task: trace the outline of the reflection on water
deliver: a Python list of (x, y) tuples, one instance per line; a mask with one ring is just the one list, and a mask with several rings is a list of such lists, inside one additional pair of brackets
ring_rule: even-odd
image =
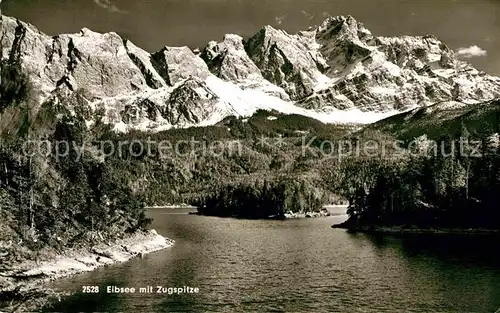
[(178, 295), (141, 294), (92, 297), (81, 296), (59, 305), (58, 311), (71, 312), (73, 307), (78, 311), (171, 312), (194, 312), (281, 311), (381, 312), (494, 312), (500, 306), (500, 257), (493, 238), (464, 237), (448, 237), (428, 238), (420, 236), (410, 236), (403, 238), (349, 234), (342, 230), (331, 229), (329, 225), (342, 221), (346, 216), (334, 216), (329, 218), (276, 221), (258, 221), (227, 219), (177, 214), (165, 214), (173, 211), (153, 209), (149, 212), (155, 220), (152, 227), (176, 240), (175, 247), (136, 260), (56, 282), (54, 287), (64, 290), (79, 290), (82, 285), (120, 285), (138, 288), (151, 285), (200, 287), (200, 294)]

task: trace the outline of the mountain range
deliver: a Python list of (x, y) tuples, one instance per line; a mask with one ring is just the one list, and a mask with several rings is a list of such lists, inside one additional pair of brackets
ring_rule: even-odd
[[(219, 42), (211, 41), (202, 49), (166, 46), (156, 53), (149, 53), (113, 32), (101, 34), (85, 28), (76, 34), (46, 35), (34, 26), (14, 18), (1, 15), (0, 32), (1, 57), (3, 61), (17, 64), (30, 79), (39, 103), (65, 104), (65, 100), (77, 94), (85, 107), (87, 124), (99, 121), (114, 125), (115, 131), (126, 132), (133, 129), (151, 131), (216, 124), (229, 116), (249, 116), (261, 109), (308, 116), (326, 123), (371, 123), (399, 113), (445, 101), (452, 101), (470, 105), (479, 104), (500, 97), (500, 78), (489, 75), (458, 59), (453, 51), (433, 35), (388, 37), (375, 36), (359, 22), (350, 16), (329, 17), (318, 26), (293, 34), (267, 26), (262, 27), (255, 35), (247, 39), (235, 34), (228, 34)], [(66, 107), (73, 114), (77, 107)]]

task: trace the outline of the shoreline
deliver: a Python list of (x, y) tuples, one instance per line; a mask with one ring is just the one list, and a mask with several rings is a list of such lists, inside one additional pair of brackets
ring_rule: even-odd
[(285, 213), (285, 219), (293, 219), (312, 218), (320, 218), (329, 217), (333, 215), (327, 210), (323, 210), (319, 212), (310, 212), (294, 213), (288, 212), (290, 213)]
[(275, 220), (277, 219), (282, 220), (292, 219), (313, 218), (321, 218), (335, 216), (339, 214), (331, 213), (329, 209), (341, 208), (345, 210), (347, 209), (348, 205), (338, 204), (330, 204), (324, 205), (322, 209), (318, 212), (310, 211), (295, 213), (289, 211), (282, 216), (270, 216), (266, 218), (259, 218), (236, 216), (224, 216), (204, 214), (197, 211), (198, 207), (186, 204), (174, 204), (172, 205), (163, 205), (147, 206), (146, 209), (190, 209), (194, 210), (187, 213), (187, 214), (191, 215), (219, 217), (225, 218), (246, 219), (252, 219)]
[(208, 216), (225, 218), (246, 219), (276, 220), (300, 219), (309, 218), (323, 218), (335, 216), (344, 215), (345, 213), (338, 214), (336, 213), (331, 213), (330, 209), (338, 208), (347, 209), (347, 205), (324, 205), (320, 211), (316, 212), (312, 211), (298, 212), (296, 213), (289, 211), (282, 216), (269, 216), (266, 218), (259, 218), (239, 216), (224, 216), (204, 214), (197, 211), (192, 211), (188, 213), (189, 215)]
[(73, 249), (55, 257), (41, 262), (27, 261), (15, 266), (11, 270), (1, 273), (0, 280), (0, 295), (4, 298), (12, 297), (10, 303), (6, 303), (10, 299), (3, 299), (4, 303), (1, 303), (0, 312), (8, 311), (34, 311), (55, 301), (60, 301), (62, 297), (71, 295), (58, 293), (52, 290), (44, 288), (44, 284), (57, 279), (91, 271), (103, 266), (126, 262), (136, 257), (141, 257), (147, 254), (171, 247), (175, 241), (160, 235), (154, 230), (148, 230), (135, 233), (111, 243), (101, 243), (91, 248)]
[(334, 216), (329, 212), (312, 212), (290, 213), (292, 212), (286, 213), (282, 216), (270, 216), (266, 218), (255, 218), (251, 217), (233, 216), (223, 216), (203, 214), (196, 211), (187, 213), (190, 215), (193, 215), (209, 217), (231, 218), (236, 219), (250, 219), (255, 220), (253, 219), (262, 220), (286, 220), (295, 219), (318, 218), (324, 218)]
[(145, 209), (195, 209), (198, 207), (186, 204), (180, 204), (178, 205), (162, 205), (146, 206)]
[(477, 228), (422, 228), (414, 227), (392, 226), (352, 226), (345, 223), (335, 224), (330, 227), (337, 229), (343, 229), (353, 233), (357, 232), (369, 234), (401, 235), (416, 235), (420, 234), (425, 235), (496, 235), (500, 234), (500, 230)]

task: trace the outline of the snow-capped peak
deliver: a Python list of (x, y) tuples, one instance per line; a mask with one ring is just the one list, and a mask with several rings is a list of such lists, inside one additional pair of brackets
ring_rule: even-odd
[(469, 64), (458, 60), (453, 52), (443, 42), (431, 35), (421, 36), (377, 37), (351, 16), (337, 16), (328, 18), (318, 26), (294, 35), (267, 25), (247, 40), (236, 34), (225, 35), (220, 42), (210, 41), (205, 48), (195, 52), (188, 47), (165, 47), (152, 55), (114, 32), (101, 34), (85, 28), (76, 34), (64, 34), (52, 37), (43, 34), (33, 26), (10, 17), (1, 16), (1, 58), (18, 62), (24, 72), (28, 74), (43, 101), (69, 102), (73, 94), (84, 95), (84, 103), (93, 113), (88, 117), (113, 124), (121, 131), (132, 129), (152, 130), (214, 124), (230, 115), (248, 116), (260, 108), (310, 116), (325, 122), (346, 123), (368, 123), (401, 111), (437, 102), (450, 101), (473, 104), (500, 96), (500, 79), (476, 70)]

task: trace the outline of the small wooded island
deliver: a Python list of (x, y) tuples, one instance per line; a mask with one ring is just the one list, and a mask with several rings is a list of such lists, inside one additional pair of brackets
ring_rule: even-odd
[(253, 182), (249, 182), (224, 186), (218, 189), (213, 193), (202, 198), (197, 201), (198, 213), (201, 215), (255, 219), (284, 219), (288, 215), (292, 215), (298, 213), (324, 213), (323, 206), (325, 199), (325, 194), (320, 188), (315, 187), (313, 183), (305, 178), (283, 178), (272, 181), (268, 180), (260, 180)]

